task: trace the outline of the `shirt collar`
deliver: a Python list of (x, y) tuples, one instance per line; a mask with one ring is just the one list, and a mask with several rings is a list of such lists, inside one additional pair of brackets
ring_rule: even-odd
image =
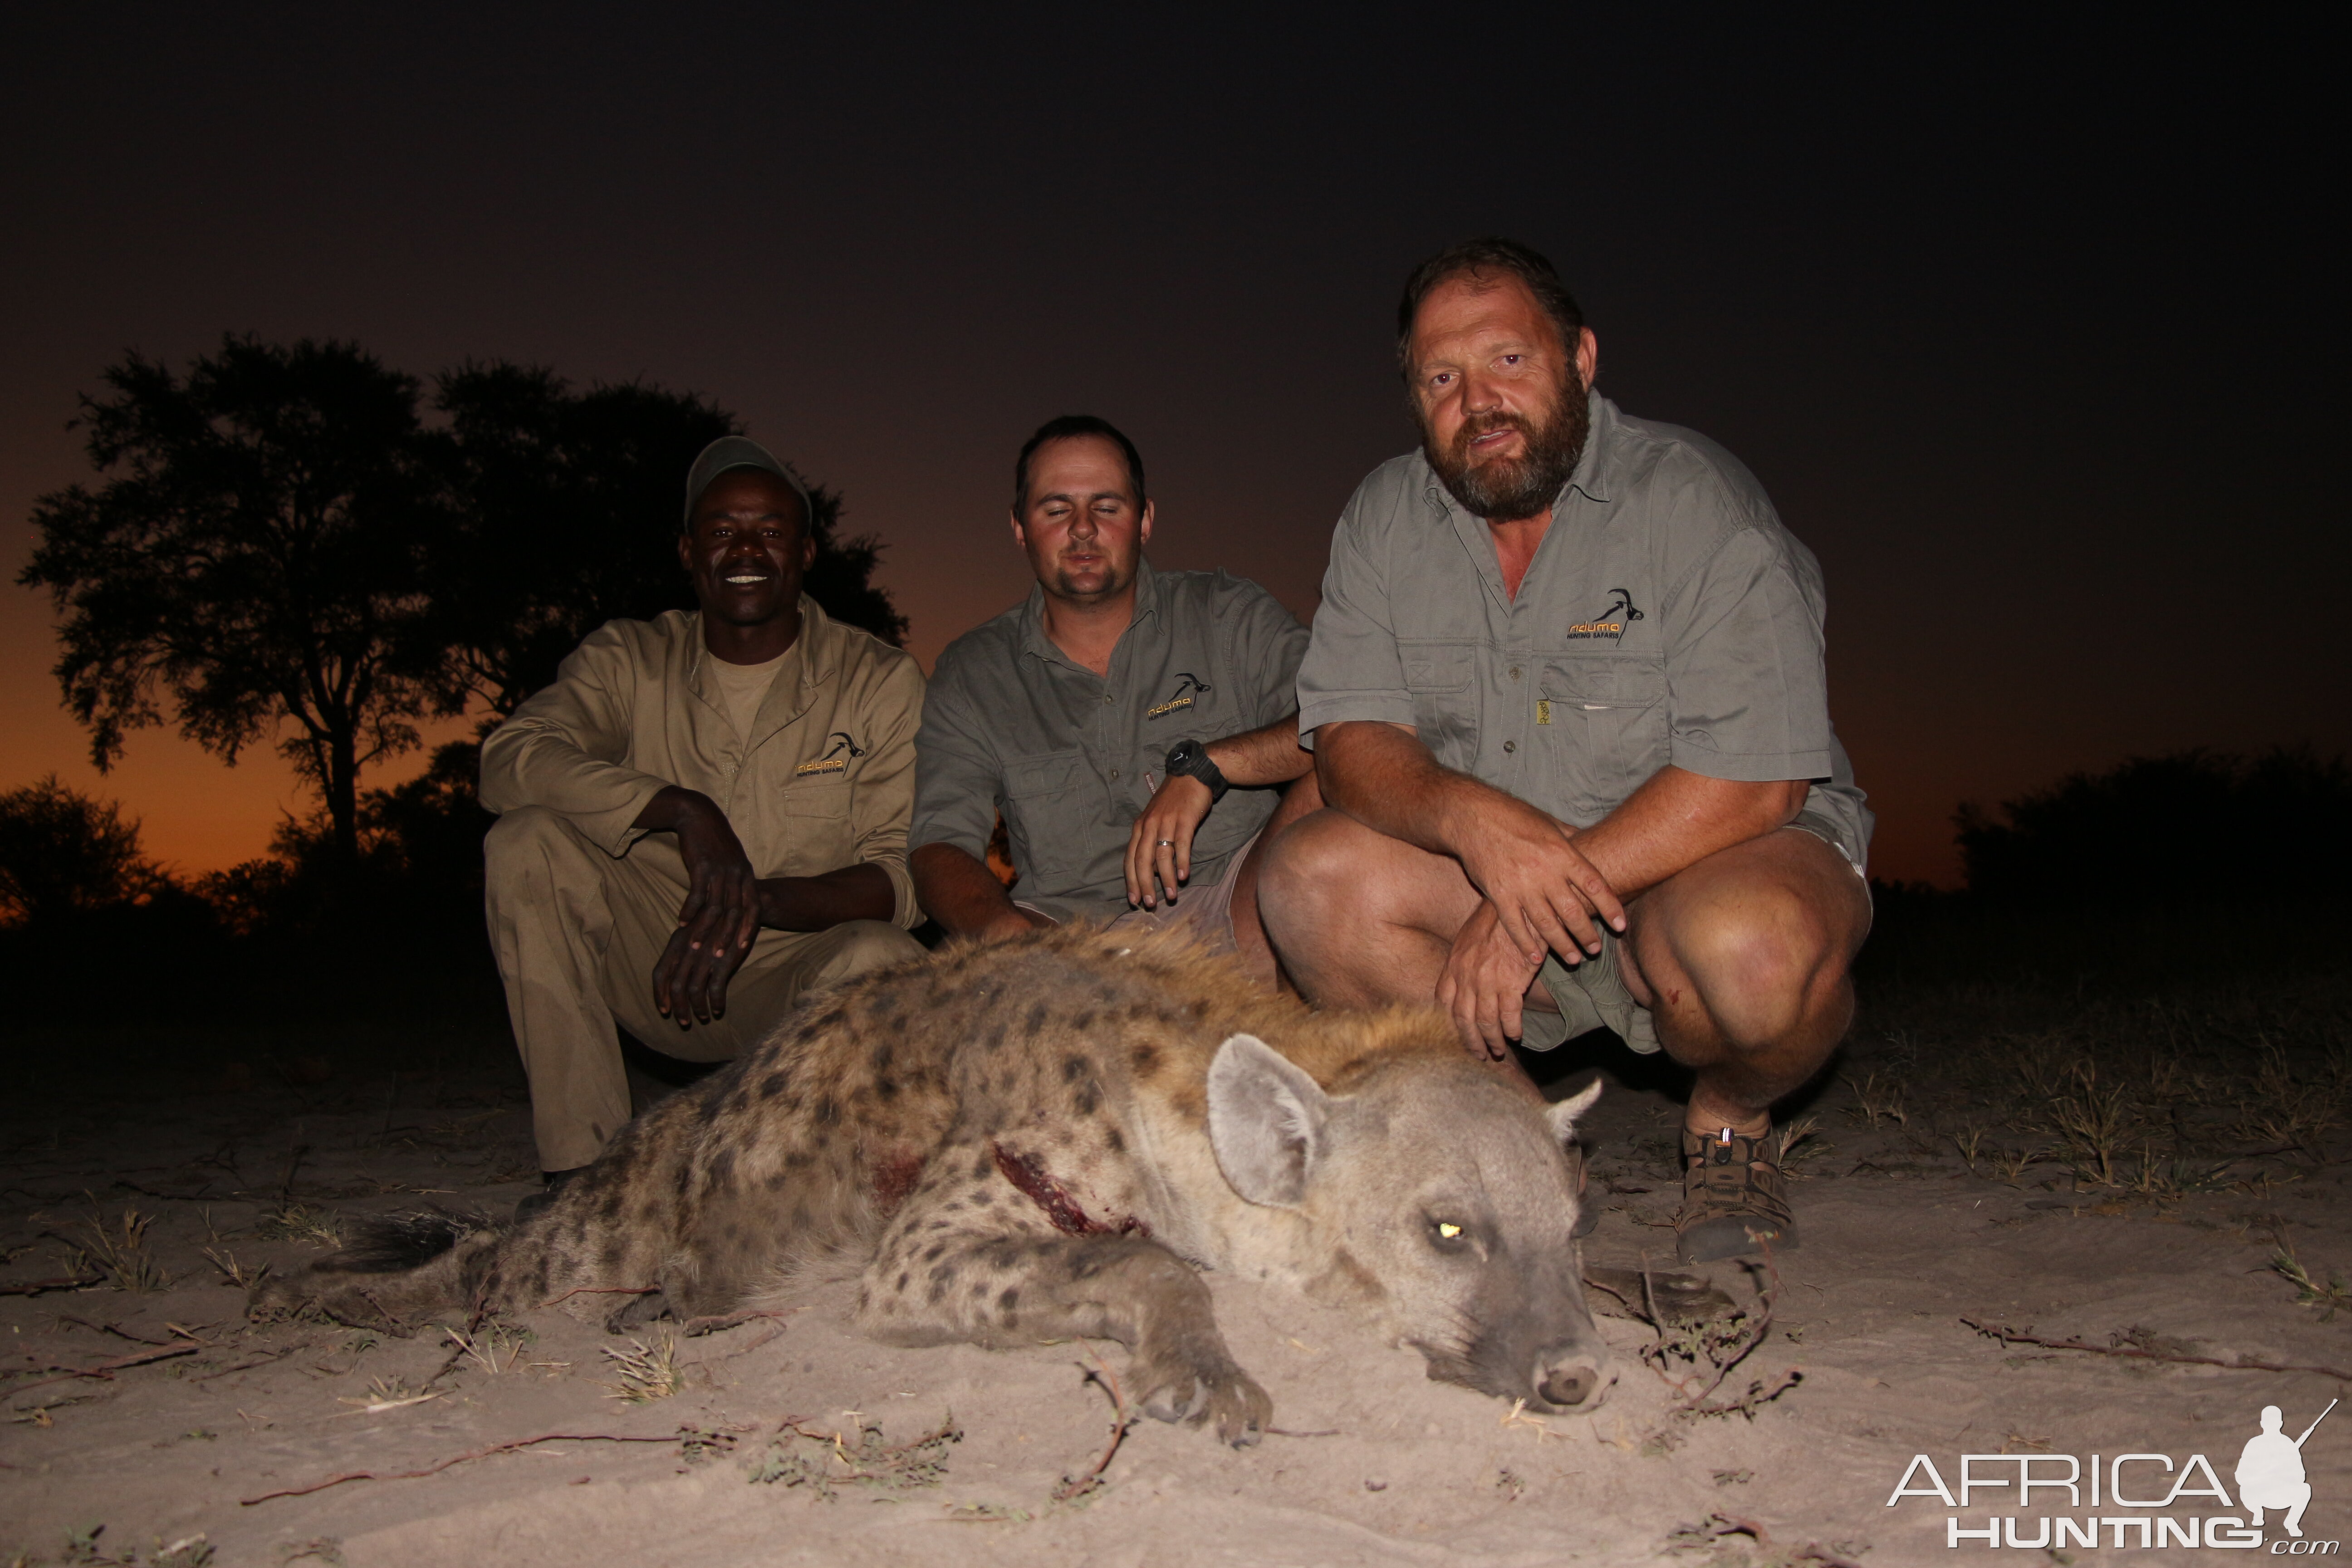
[[(800, 598), (801, 627), (791, 650), (800, 655), (796, 667), (800, 691), (804, 693), (832, 679), (839, 668), (843, 650), (841, 640), (831, 634), (833, 623), (813, 598), (803, 593)], [(714, 677), (706, 668), (714, 661), (700, 633), (701, 611), (688, 612), (687, 630), (693, 654), (688, 675), (688, 687), (715, 707), (720, 707)], [(805, 704), (795, 701), (795, 710)]]

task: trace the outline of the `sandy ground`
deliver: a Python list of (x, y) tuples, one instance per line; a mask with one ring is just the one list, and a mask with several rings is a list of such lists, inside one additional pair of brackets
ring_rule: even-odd
[[(1197, 1431), (1138, 1421), (1091, 1492), (1056, 1501), (1104, 1453), (1113, 1405), (1087, 1368), (1121, 1364), (1117, 1346), (887, 1351), (846, 1333), (836, 1284), (790, 1314), (675, 1342), (676, 1394), (634, 1405), (615, 1396), (614, 1342), (551, 1311), (467, 1356), (439, 1331), (388, 1342), (317, 1322), (248, 1328), (223, 1268), (292, 1267), (320, 1253), (337, 1215), (430, 1201), (503, 1210), (526, 1192), (530, 1163), (519, 1078), (485, 1052), (467, 1068), (423, 1071), (296, 1058), (244, 1084), (216, 1069), (74, 1078), (12, 1103), (0, 1124), (0, 1286), (68, 1277), (90, 1226), (151, 1215), (144, 1255), (170, 1283), (143, 1292), (100, 1287), (0, 1297), (0, 1562), (89, 1562), (396, 1564), (1076, 1563), (1162, 1564), (1909, 1563), (1951, 1561), (1946, 1521), (2016, 1514), (2028, 1542), (2047, 1514), (2144, 1516), (2043, 1490), (2024, 1511), (1995, 1489), (1954, 1510), (1932, 1497), (1886, 1501), (1916, 1453), (1957, 1485), (1961, 1453), (2208, 1455), (2223, 1485), (2265, 1402), (2296, 1432), (2346, 1385), (2334, 1377), (2147, 1362), (1996, 1342), (1963, 1317), (2102, 1343), (2131, 1329), (2165, 1352), (2352, 1366), (2352, 1318), (2326, 1320), (2265, 1264), (2283, 1236), (2315, 1277), (2350, 1264), (2339, 1164), (2240, 1164), (2237, 1186), (2164, 1201), (2083, 1193), (2046, 1166), (1973, 1173), (1927, 1115), (1873, 1121), (1843, 1077), (1811, 1108), (1820, 1125), (1798, 1194), (1804, 1247), (1782, 1258), (1774, 1325), (1721, 1392), (1802, 1379), (1748, 1416), (1676, 1417), (1668, 1384), (1638, 1356), (1657, 1336), (1638, 1321), (1603, 1320), (1623, 1369), (1615, 1399), (1595, 1417), (1536, 1419), (1423, 1376), (1421, 1362), (1326, 1311), (1229, 1279), (1213, 1285), (1235, 1353), (1274, 1394), (1280, 1432), (1239, 1453)], [(1670, 1258), (1672, 1100), (1639, 1085), (1608, 1094), (1591, 1126), (1595, 1198), (1607, 1206), (1587, 1267)], [(2352, 1407), (2307, 1443), (2312, 1541), (2352, 1533)], [(383, 1477), (545, 1433), (598, 1435), (469, 1458), (425, 1478), (356, 1479), (305, 1495), (250, 1500), (359, 1470)], [(1851, 1047), (1842, 1072), (1857, 1080), (1908, 1065), (1900, 1043)], [(2137, 1547), (2130, 1529), (2107, 1544), (2061, 1560), (2105, 1560)], [(1742, 1301), (1755, 1293), (1743, 1269), (1707, 1271)], [(961, 1438), (898, 1454), (895, 1450), (951, 1423)], [(2170, 1561), (2251, 1561), (2171, 1545)], [(2186, 1497), (2169, 1515), (2220, 1512), (2211, 1499)], [(2126, 1486), (2166, 1484), (2145, 1460)]]

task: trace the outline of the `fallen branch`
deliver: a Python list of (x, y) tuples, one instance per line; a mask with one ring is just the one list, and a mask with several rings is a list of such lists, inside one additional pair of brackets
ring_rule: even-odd
[(1121, 1446), (1132, 1422), (1116, 1376), (1097, 1354), (1093, 1368), (1081, 1366), (1085, 1380), (1102, 1387), (1114, 1403), (1114, 1420), (1107, 1447), (1093, 1467), (1081, 1477), (1065, 1477), (1050, 1494), (1053, 1503), (1066, 1504), (1084, 1499), (1102, 1486), (1101, 1477)]
[(111, 1379), (115, 1372), (145, 1363), (194, 1352), (203, 1347), (194, 1342), (183, 1342), (115, 1358), (89, 1368), (68, 1369), (57, 1375), (17, 1385), (9, 1391), (10, 1396), (32, 1388), (79, 1378)]
[(597, 1294), (605, 1293), (635, 1295), (640, 1296), (654, 1293), (659, 1289), (658, 1285), (640, 1288), (607, 1288), (578, 1287), (540, 1303), (535, 1310), (543, 1310), (580, 1294)]
[(682, 1326), (680, 1331), (684, 1337), (699, 1337), (729, 1330), (757, 1320), (786, 1318), (790, 1311), (767, 1310), (743, 1310), (730, 1313), (698, 1317), (688, 1320)]
[(22, 1295), (32, 1296), (52, 1290), (86, 1289), (103, 1283), (98, 1275), (85, 1278), (62, 1278), (39, 1280), (14, 1282), (0, 1286), (0, 1296)]
[(251, 1370), (311, 1348), (314, 1342), (305, 1339), (280, 1349), (268, 1352), (227, 1367), (196, 1376), (192, 1381), (202, 1383)]
[(1717, 1404), (1701, 1404), (1686, 1407), (1691, 1415), (1702, 1416), (1740, 1415), (1754, 1418), (1756, 1406), (1771, 1402), (1803, 1381), (1803, 1373), (1792, 1368), (1783, 1371), (1777, 1382), (1769, 1383), (1763, 1379), (1752, 1381), (1747, 1394)]
[(492, 1445), (462, 1453), (423, 1468), (398, 1472), (357, 1471), (340, 1474), (303, 1487), (285, 1489), (240, 1500), (240, 1506), (251, 1506), (278, 1498), (309, 1495), (349, 1481), (421, 1479), (436, 1475), (458, 1464), (551, 1441), (610, 1441), (619, 1443), (677, 1443), (678, 1435), (638, 1436), (601, 1433), (552, 1433)]
[(155, 1339), (126, 1329), (115, 1322), (98, 1322), (69, 1314), (58, 1314), (59, 1322), (69, 1322), (94, 1331), (111, 1335), (135, 1342), (153, 1346), (169, 1345), (198, 1340), (198, 1335), (177, 1325), (166, 1323), (166, 1327), (174, 1331), (172, 1338)]
[(2074, 1338), (2053, 1338), (2033, 1334), (2030, 1325), (2022, 1331), (1963, 1316), (1958, 1320), (1977, 1332), (2007, 1343), (2029, 1344), (2047, 1348), (2175, 1363), (2209, 1365), (2228, 1370), (2256, 1370), (2277, 1373), (2313, 1373), (2352, 1383), (2352, 1372), (2326, 1365), (2275, 1363), (2243, 1357), (2232, 1359), (2147, 1350), (2131, 1345), (2103, 1345)]

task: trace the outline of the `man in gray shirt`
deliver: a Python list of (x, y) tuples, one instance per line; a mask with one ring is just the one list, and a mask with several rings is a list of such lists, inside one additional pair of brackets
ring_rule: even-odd
[(1693, 1263), (1795, 1242), (1769, 1110), (1822, 1067), (1853, 1015), (1848, 966), (1870, 924), (1864, 862), (1871, 820), (1827, 716), (1820, 569), (1738, 459), (1692, 431), (1630, 417), (1592, 391), (1598, 344), (1549, 260), (1513, 241), (1484, 238), (1454, 247), (1415, 269), (1399, 310), (1400, 361), (1423, 432), (1423, 450), (1377, 468), (1342, 513), (1300, 683), (1300, 725), (1329, 805), (1271, 847), (1261, 887), (1265, 923), (1283, 965), (1318, 1005), (1436, 999), (1473, 1050), (1510, 1065), (1509, 1040), (1542, 1049), (1605, 1022), (1637, 1050), (1663, 1048), (1696, 1074), (1683, 1135), (1685, 1201), (1676, 1221), (1681, 1256)]
[[(950, 644), (933, 675), (917, 742), (917, 781), (909, 865), (921, 906), (950, 931), (991, 938), (1075, 918), (1190, 923), (1219, 945), (1229, 940), (1268, 984), (1276, 973), (1255, 915), (1256, 844), (1320, 804), (1296, 726), (1296, 677), (1307, 633), (1260, 586), (1222, 573), (1154, 572), (1141, 553), (1155, 522), (1139, 455), (1126, 436), (1098, 417), (1069, 415), (1040, 427), (1017, 458), (1011, 527), (1038, 581), (1026, 601)], [(1011, 895), (984, 864), (986, 845), (1001, 813), (1018, 879)], [(1275, 787), (1298, 780), (1278, 805)]]

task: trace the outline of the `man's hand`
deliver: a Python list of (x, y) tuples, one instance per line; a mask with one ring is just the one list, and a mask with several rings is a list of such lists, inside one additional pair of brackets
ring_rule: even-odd
[(1465, 1049), (1496, 1062), (1508, 1058), (1508, 1043), (1523, 1035), (1523, 1000), (1540, 966), (1541, 957), (1530, 962), (1506, 933), (1492, 902), (1483, 901), (1459, 930), (1435, 990), (1436, 1002), (1451, 1015)]
[(1147, 909), (1156, 908), (1161, 895), (1173, 905), (1181, 884), (1190, 878), (1192, 844), (1213, 801), (1209, 786), (1198, 779), (1187, 775), (1171, 777), (1160, 785), (1133, 826), (1125, 858), (1126, 889), (1129, 903)]
[(724, 1016), (727, 985), (750, 952), (761, 922), (761, 889), (746, 853), (722, 810), (706, 795), (673, 785), (664, 790), (638, 818), (639, 826), (675, 832), (690, 884), (678, 915), (679, 923), (654, 968), (653, 985), (657, 1008), (682, 1028)]
[(1596, 915), (1618, 933), (1626, 931), (1623, 905), (1606, 879), (1572, 843), (1575, 831), (1526, 803), (1490, 793), (1478, 803), (1476, 822), (1470, 831), (1451, 836), (1466, 875), (1485, 896), (1507, 939), (1517, 947), (1530, 967), (1539, 965), (1545, 952), (1597, 954), (1601, 947)]

